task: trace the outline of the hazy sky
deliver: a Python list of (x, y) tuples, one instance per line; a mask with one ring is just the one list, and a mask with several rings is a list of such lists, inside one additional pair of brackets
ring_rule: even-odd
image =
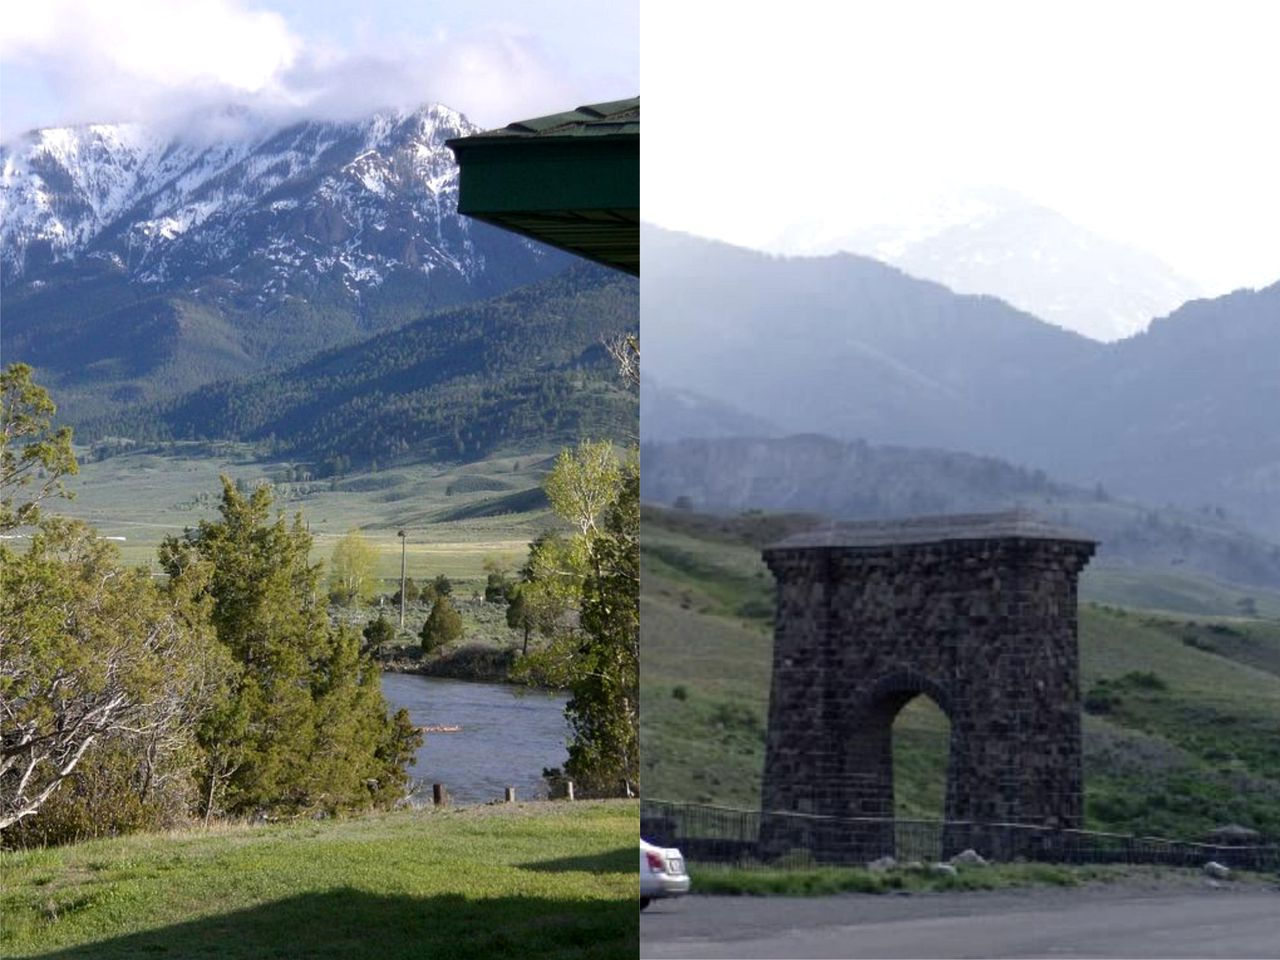
[(777, 250), (800, 225), (819, 223), (852, 229), (892, 219), (922, 193), (950, 187), (991, 186), (1014, 190), (1109, 238), (1154, 253), (1214, 294), (1280, 279), (1280, 2), (1001, 1), (808, 2), (764, 5), (646, 0), (641, 21), (644, 73), (643, 216), (653, 223), (751, 246)]
[(635, 0), (279, 0), (26, 0), (6, 4), (0, 23), (0, 138), (8, 139), (35, 126), (173, 116), (200, 105), (233, 100), (270, 110), (354, 117), (382, 106), (415, 106), (428, 101), (444, 101), (486, 127), (596, 101), (634, 96), (639, 89), (638, 4)]

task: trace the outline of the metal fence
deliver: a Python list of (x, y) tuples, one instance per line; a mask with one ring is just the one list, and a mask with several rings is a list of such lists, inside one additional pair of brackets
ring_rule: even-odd
[(1211, 860), (1237, 869), (1280, 870), (1280, 844), (1235, 846), (1020, 824), (832, 817), (789, 812), (763, 812), (699, 804), (644, 799), (641, 810), (641, 835), (652, 842), (680, 848), (689, 862), (769, 868), (783, 868), (829, 864), (857, 865), (891, 855), (899, 862), (936, 862), (970, 848), (991, 861), (1023, 860), (1058, 863), (1113, 863), (1200, 866)]

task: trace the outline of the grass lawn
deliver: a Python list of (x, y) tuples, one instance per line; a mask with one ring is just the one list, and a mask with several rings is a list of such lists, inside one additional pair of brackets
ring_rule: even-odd
[(449, 811), (404, 811), (347, 820), (219, 828), (127, 837), (49, 849), (0, 853), (0, 955), (5, 957), (128, 958), (144, 957), (291, 958), (594, 958), (635, 957), (638, 951), (637, 866), (638, 805), (633, 801), (476, 807)]

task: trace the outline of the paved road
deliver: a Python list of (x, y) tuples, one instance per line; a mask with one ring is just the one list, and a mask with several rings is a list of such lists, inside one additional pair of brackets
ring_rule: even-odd
[(815, 898), (688, 897), (677, 901), (656, 901), (641, 916), (641, 957), (648, 958), (929, 958), (1253, 958), (1280, 959), (1280, 890), (1255, 887), (1242, 889), (1228, 885), (1221, 888), (1159, 890), (1112, 887), (888, 896), (851, 895)]

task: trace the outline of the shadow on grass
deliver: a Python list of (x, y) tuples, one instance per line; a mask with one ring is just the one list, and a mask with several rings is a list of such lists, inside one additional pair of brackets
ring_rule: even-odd
[(571, 872), (578, 871), (594, 873), (617, 873), (638, 872), (638, 847), (625, 847), (601, 854), (567, 857), (520, 864), (523, 869), (548, 872)]
[(43, 958), (74, 960), (159, 957), (243, 960), (271, 958), (376, 958), (380, 960), (447, 958), (537, 957), (541, 960), (599, 960), (638, 956), (638, 906), (635, 900), (586, 901), (535, 897), (509, 897), (471, 900), (456, 894), (429, 897), (383, 896), (347, 888), (295, 897), (248, 909), (42, 954)]

